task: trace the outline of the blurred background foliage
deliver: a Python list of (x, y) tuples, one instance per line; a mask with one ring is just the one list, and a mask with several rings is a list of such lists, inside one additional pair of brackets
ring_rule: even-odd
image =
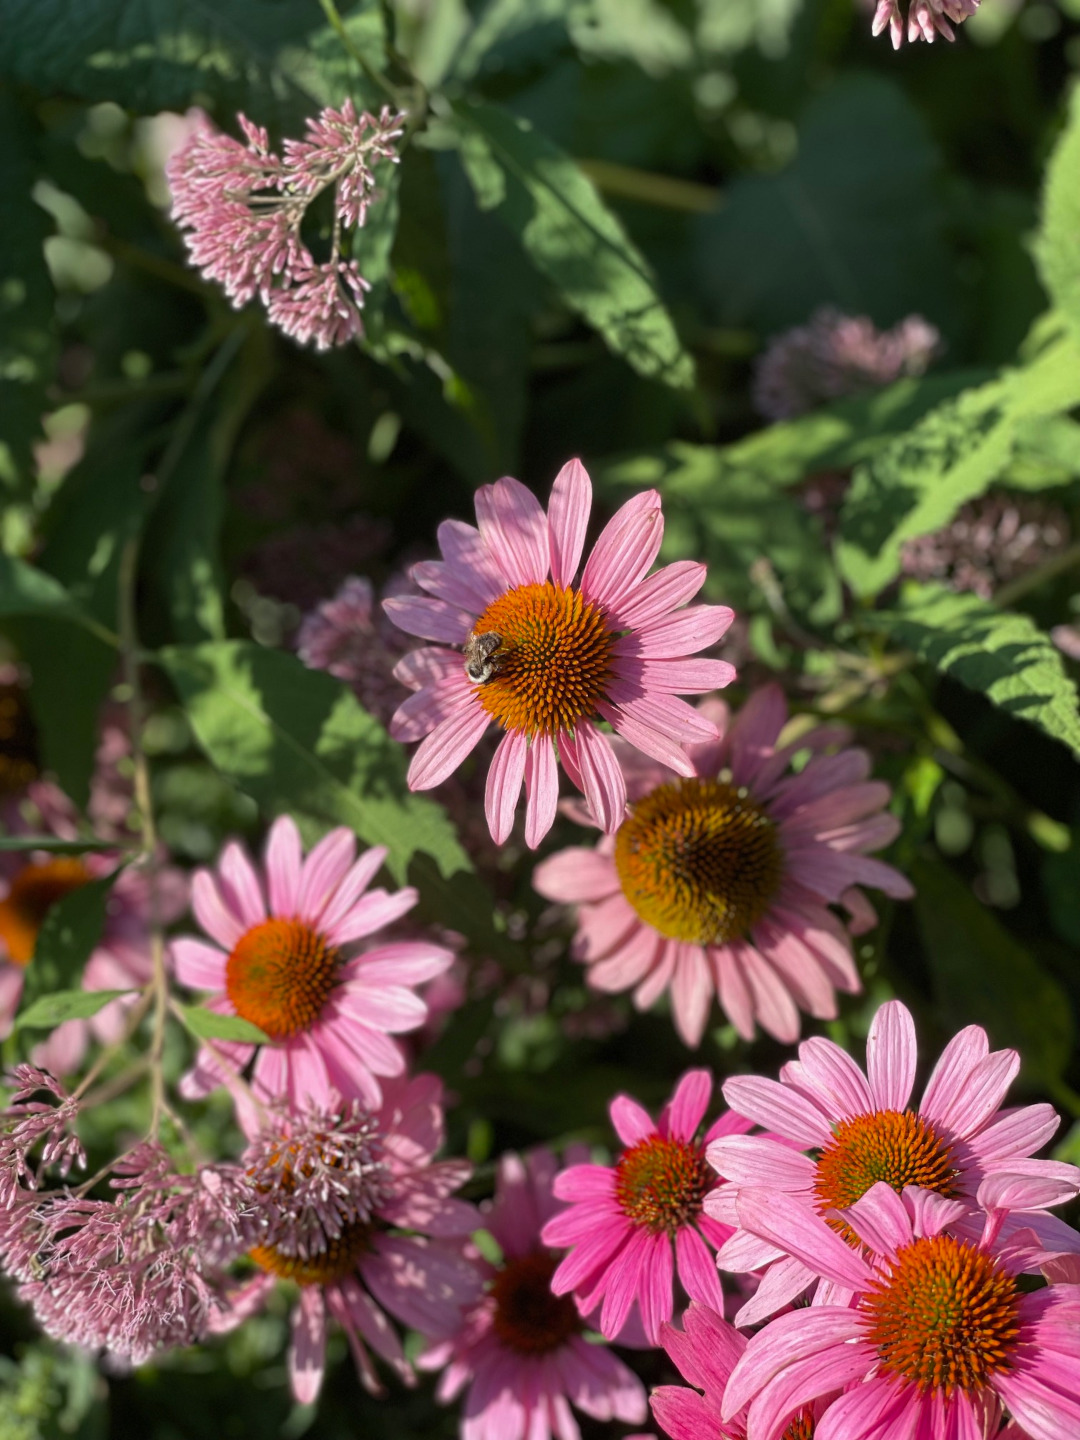
[[(1080, 721), (1068, 637), (1080, 623), (1080, 113), (1068, 101), (1080, 57), (1078, 0), (986, 0), (955, 43), (891, 50), (855, 0), (323, 0), (0, 0), (0, 480), (4, 494), (0, 629), (29, 686), (30, 717), (4, 739), (9, 752), (28, 744), (78, 803), (86, 803), (102, 707), (126, 700), (116, 665), (119, 567), (138, 541), (138, 624), (153, 701), (147, 732), (162, 837), (182, 864), (207, 861), (229, 833), (258, 840), (265, 817), (289, 808), (313, 832), (339, 822), (390, 848), (392, 873), (420, 885), (425, 918), (465, 934), (473, 977), (467, 1002), (421, 1059), (452, 1087), (451, 1143), (479, 1163), (476, 1196), (490, 1189), (490, 1158), (506, 1147), (578, 1137), (607, 1144), (605, 1104), (620, 1087), (656, 1104), (689, 1059), (666, 1017), (588, 993), (567, 953), (567, 926), (530, 889), (531, 865), (518, 839), (494, 855), (445, 796), (407, 796), (402, 753), (348, 689), (290, 654), (301, 617), (355, 573), (380, 585), (431, 548), (441, 518), (470, 515), (473, 487), (512, 472), (543, 495), (561, 462), (580, 453), (610, 510), (634, 488), (657, 485), (668, 516), (664, 558), (705, 558), (710, 592), (740, 613), (729, 653), (746, 685), (779, 677), (795, 708), (849, 720), (893, 787), (904, 830), (891, 858), (915, 880), (919, 896), (858, 943), (866, 989), (826, 1031), (857, 1044), (876, 1002), (898, 993), (916, 1009), (928, 1054), (952, 1028), (977, 1021), (1025, 1056), (1021, 1084), (1080, 1122)], [(161, 166), (193, 105), (233, 133), (239, 108), (280, 138), (347, 94), (364, 105), (404, 104), (417, 123), (354, 252), (372, 285), (363, 343), (315, 357), (269, 330), (257, 305), (237, 313), (184, 262)], [(361, 1394), (349, 1364), (334, 1366), (317, 1413), (290, 1405), (284, 1380), (285, 1303), (222, 1343), (128, 1375), (106, 1375), (38, 1340), (8, 1301), (1, 1312), (0, 1437), (454, 1435), (457, 1421), (422, 1389), (378, 1403)], [(828, 305), (888, 327), (917, 312), (943, 337), (930, 373), (767, 427), (753, 406), (753, 366), (769, 339)], [(961, 589), (964, 508), (990, 494), (1054, 509), (1061, 543), (1003, 578)], [(718, 1072), (780, 1064), (782, 1048), (716, 1028), (700, 1053)], [(140, 1128), (135, 1100), (98, 1115), (91, 1149)], [(938, 574), (917, 571), (907, 546), (933, 536), (945, 556)], [(220, 1145), (227, 1113), (210, 1105), (197, 1120), (210, 1148)], [(1058, 1152), (1080, 1161), (1080, 1129)], [(189, 1053), (175, 1035), (174, 1074)]]

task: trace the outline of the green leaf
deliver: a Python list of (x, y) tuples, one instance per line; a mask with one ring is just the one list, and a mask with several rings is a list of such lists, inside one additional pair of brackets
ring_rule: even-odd
[(572, 159), (528, 124), (498, 107), (459, 101), (454, 106), (460, 129), (461, 157), (482, 209), (494, 211), (520, 240), (535, 266), (554, 284), (565, 303), (598, 331), (612, 349), (641, 373), (681, 389), (694, 385), (694, 366), (660, 297), (648, 263), (629, 239), (620, 221), (607, 209), (595, 188)]
[[(317, 104), (341, 101), (349, 86), (363, 97), (367, 84), (313, 0), (139, 0), (89, 0), (73, 7), (64, 0), (0, 0), (0, 16), (5, 42), (0, 52), (0, 76), (32, 85), (45, 93), (65, 93), (93, 101), (113, 101), (145, 114), (167, 109), (181, 110), (210, 96), (224, 112), (243, 109), (259, 121), (283, 119), (294, 125)], [(382, 36), (377, 4), (370, 0), (345, 22), (351, 41), (368, 55), (373, 35)], [(375, 63), (384, 63), (384, 51), (380, 42)]]
[(18, 1028), (29, 1029), (51, 1029), (68, 1020), (90, 1018), (112, 1001), (120, 997), (136, 993), (131, 990), (102, 990), (96, 991), (68, 990), (42, 996), (24, 1011), (17, 1015), (15, 1023)]
[(971, 594), (958, 594), (937, 585), (911, 585), (904, 587), (897, 610), (863, 614), (860, 622), (935, 667), (938, 671), (983, 694), (1006, 713), (1032, 723), (1080, 757), (1080, 717), (1076, 687), (1066, 673), (1060, 652), (1027, 615), (1003, 611)]
[(36, 615), (76, 619), (81, 618), (78, 607), (65, 587), (49, 574), (16, 558), (0, 552), (0, 617)]
[(981, 494), (1005, 474), (1019, 447), (1029, 446), (1032, 426), (1080, 404), (1080, 349), (1070, 338), (1061, 338), (1023, 369), (1007, 370), (997, 378), (948, 400), (857, 470), (842, 510), (838, 559), (842, 575), (861, 597), (878, 593), (900, 573), (903, 541), (945, 526), (963, 504)]
[(53, 286), (42, 247), (53, 229), (50, 219), (32, 198), (32, 188), (39, 177), (34, 121), (10, 91), (0, 91), (0, 449), (6, 446), (17, 469), (28, 474), (32, 464), (31, 443), (41, 435), (41, 416), (49, 406), (45, 389), (52, 377), (56, 348)]
[(1069, 111), (1068, 121), (1049, 161), (1044, 184), (1041, 226), (1034, 244), (1034, 253), (1040, 274), (1053, 303), (1061, 312), (1075, 339), (1080, 343), (1080, 249), (1077, 239), (1080, 234), (1080, 91), (1074, 91)]
[(1074, 1035), (1071, 1006), (1061, 986), (976, 898), (967, 884), (939, 861), (916, 859), (909, 873), (916, 890), (915, 907), (933, 973), (935, 992), (948, 1028), (955, 1029), (974, 1023), (985, 1026), (995, 1046), (1014, 1046), (1022, 1056), (1024, 1077), (1031, 1087), (1047, 1089), (1059, 1080), (1070, 1057)]
[(258, 1044), (269, 1043), (270, 1037), (258, 1027), (239, 1016), (218, 1013), (201, 1006), (188, 1006), (177, 1003), (176, 1008), (189, 1031), (200, 1040), (221, 1040), (253, 1043)]
[(58, 900), (48, 909), (38, 934), (33, 959), (26, 968), (23, 996), (24, 1005), (50, 993), (64, 990), (79, 980), (87, 961), (101, 939), (112, 888), (121, 870), (106, 877), (87, 881)]
[(726, 192), (723, 208), (696, 221), (698, 280), (718, 324), (752, 325), (766, 335), (803, 322), (816, 307), (830, 303), (849, 314), (868, 314), (879, 324), (891, 324), (916, 311), (947, 327), (956, 310), (953, 261), (946, 245), (940, 157), (918, 109), (893, 81), (864, 74), (850, 75), (830, 84), (807, 108), (799, 128), (796, 158), (780, 173), (737, 178)]
[(407, 790), (405, 754), (344, 686), (326, 674), (307, 669), (294, 656), (238, 641), (164, 650), (158, 658), (181, 696), (195, 737), (213, 764), (273, 816), (286, 810), (324, 830), (328, 824), (346, 824), (368, 845), (386, 845), (388, 867), (397, 881), (413, 877), (421, 889), (422, 909), (440, 922), (469, 936), (477, 950), (520, 965), (518, 949), (495, 927), (492, 897), (478, 880), (445, 812), (432, 800)]
[(502, 71), (523, 62), (534, 65), (544, 60), (549, 52), (567, 44), (567, 19), (572, 11), (586, 8), (577, 0), (488, 0), (473, 25), (465, 34), (447, 66), (454, 80), (460, 83), (471, 80), (485, 70)]

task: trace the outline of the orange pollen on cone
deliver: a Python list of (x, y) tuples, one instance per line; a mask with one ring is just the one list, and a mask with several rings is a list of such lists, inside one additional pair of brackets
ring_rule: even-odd
[(1016, 1282), (994, 1258), (979, 1248), (944, 1234), (931, 1238), (918, 1238), (898, 1252), (888, 1277), (875, 1281), (859, 1305), (866, 1321), (866, 1340), (878, 1350), (881, 1372), (899, 1375), (926, 1393), (937, 1392), (949, 1398), (957, 1389), (969, 1393), (979, 1389), (996, 1373), (1009, 1368), (1020, 1328), (1019, 1307), (1020, 1293)]
[(704, 945), (722, 945), (747, 934), (766, 913), (783, 877), (783, 856), (775, 823), (745, 790), (719, 780), (692, 778), (661, 785), (636, 803), (615, 837), (615, 864), (623, 894), (642, 920), (668, 939)]
[(283, 1041), (310, 1029), (318, 1019), (335, 983), (340, 954), (323, 936), (302, 921), (275, 917), (254, 926), (239, 939), (226, 961), (225, 990), (238, 1015), (261, 1028), (274, 1041)]
[(543, 1355), (558, 1349), (583, 1328), (576, 1306), (570, 1295), (557, 1296), (552, 1293), (550, 1283), (556, 1267), (556, 1259), (544, 1250), (509, 1259), (491, 1283), (490, 1293), (494, 1301), (493, 1329), (501, 1343), (518, 1354)]
[(816, 1163), (814, 1190), (819, 1211), (849, 1208), (876, 1183), (882, 1180), (899, 1193), (912, 1184), (948, 1197), (955, 1197), (957, 1173), (951, 1150), (930, 1122), (909, 1111), (885, 1110), (844, 1119), (834, 1127), (834, 1138), (821, 1152)]
[(328, 1240), (324, 1251), (304, 1257), (285, 1254), (274, 1246), (257, 1246), (249, 1252), (250, 1257), (262, 1270), (302, 1286), (331, 1284), (343, 1279), (355, 1270), (358, 1263), (372, 1248), (372, 1225), (362, 1222), (354, 1222), (345, 1226), (338, 1237)]
[(695, 1144), (654, 1135), (640, 1141), (623, 1154), (616, 1168), (615, 1192), (618, 1203), (631, 1221), (655, 1234), (675, 1232), (693, 1221), (701, 1211), (703, 1198), (716, 1183), (716, 1176), (706, 1161), (703, 1149)]
[(32, 863), (23, 867), (13, 879), (7, 896), (0, 904), (0, 939), (6, 948), (8, 960), (23, 967), (31, 961), (42, 924), (54, 904), (89, 881), (90, 875), (84, 864), (76, 858), (61, 857), (40, 863)]
[(550, 582), (515, 587), (492, 602), (474, 624), (473, 635), (496, 635), (501, 643), (491, 656), (492, 677), (477, 687), (481, 704), (504, 729), (549, 736), (572, 729), (582, 719), (592, 716), (605, 698), (612, 671), (611, 652), (617, 634), (609, 628), (603, 611), (572, 588), (563, 588)]

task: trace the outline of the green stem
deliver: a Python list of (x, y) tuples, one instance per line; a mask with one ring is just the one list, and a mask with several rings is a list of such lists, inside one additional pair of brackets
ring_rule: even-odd
[(374, 68), (353, 42), (336, 7), (334, 0), (320, 0), (321, 7), (331, 27), (334, 31), (346, 52), (360, 67), (364, 74), (390, 97), (399, 110), (406, 109), (401, 93), (381, 72)]

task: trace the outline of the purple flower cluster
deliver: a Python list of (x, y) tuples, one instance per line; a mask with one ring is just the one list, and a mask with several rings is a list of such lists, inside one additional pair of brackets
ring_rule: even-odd
[(753, 387), (753, 400), (758, 411), (769, 420), (791, 419), (822, 405), (891, 383), (903, 377), (923, 375), (940, 347), (940, 336), (936, 328), (918, 315), (909, 316), (889, 331), (878, 331), (868, 316), (847, 316), (827, 306), (816, 311), (807, 324), (775, 336), (758, 362)]
[[(168, 162), (167, 174), (173, 198), (172, 217), (184, 231), (190, 259), (208, 278), (218, 281), (237, 308), (260, 296), (271, 322), (296, 341), (324, 350), (362, 334), (360, 312), (368, 286), (356, 262), (342, 257), (342, 229), (363, 226), (375, 189), (374, 165), (380, 160), (397, 161), (395, 142), (402, 133), (402, 118), (385, 107), (378, 117), (358, 112), (348, 99), (339, 111), (326, 107), (317, 119), (307, 121), (308, 139), (285, 141), (283, 157), (271, 150), (267, 131), (239, 115), (246, 145), (216, 129), (207, 117)], [(301, 236), (301, 225), (314, 198), (334, 187), (334, 217), (329, 259), (317, 263)]]

